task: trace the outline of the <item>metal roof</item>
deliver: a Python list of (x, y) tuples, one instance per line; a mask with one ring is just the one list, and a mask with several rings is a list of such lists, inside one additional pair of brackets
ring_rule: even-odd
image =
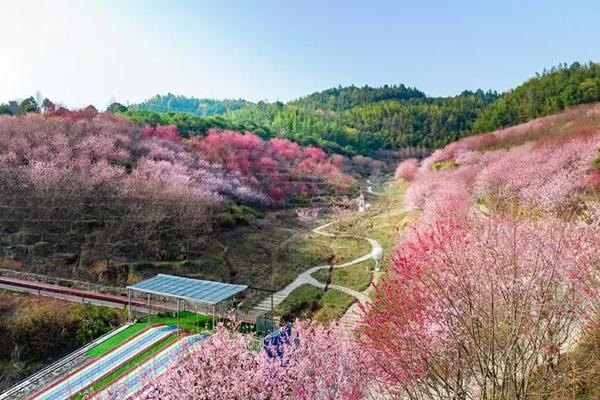
[(151, 278), (140, 282), (127, 288), (135, 291), (164, 296), (177, 298), (188, 301), (212, 304), (216, 304), (233, 296), (238, 293), (247, 289), (248, 285), (239, 285), (208, 281), (182, 277), (162, 274), (159, 274)]

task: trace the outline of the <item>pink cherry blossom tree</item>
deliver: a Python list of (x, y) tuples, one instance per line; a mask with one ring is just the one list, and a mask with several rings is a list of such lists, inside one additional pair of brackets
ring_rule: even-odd
[(592, 260), (598, 265), (599, 258), (595, 248), (582, 245), (591, 239), (590, 233), (573, 229), (562, 221), (548, 218), (537, 221), (525, 221), (493, 218), (486, 221), (472, 218), (464, 220), (437, 220), (428, 229), (423, 226), (398, 244), (388, 272), (388, 277), (377, 287), (373, 307), (364, 307), (364, 325), (360, 330), (363, 345), (370, 355), (367, 359), (393, 391), (409, 398), (424, 399), (436, 396), (443, 398), (525, 398), (529, 393), (528, 384), (534, 375), (554, 366), (577, 330), (585, 297), (572, 277)]
[(328, 400), (338, 399), (359, 400), (367, 394), (369, 375), (362, 361), (360, 349), (338, 324), (327, 328), (310, 321), (295, 322), (292, 329), (293, 338), (281, 347), (281, 357), (269, 358), (265, 351), (251, 351), (252, 337), (231, 331), (221, 326), (209, 339), (170, 369), (156, 381), (150, 382), (142, 399), (202, 399), (219, 400), (242, 399), (252, 400), (283, 399)]
[(414, 180), (417, 174), (418, 164), (418, 160), (413, 158), (405, 160), (398, 164), (394, 175), (395, 179), (403, 179), (407, 181), (411, 181)]

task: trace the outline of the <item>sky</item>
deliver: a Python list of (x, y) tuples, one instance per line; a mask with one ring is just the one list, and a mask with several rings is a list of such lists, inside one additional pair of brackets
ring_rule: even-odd
[(466, 89), (509, 90), (544, 69), (561, 63), (600, 61), (600, 1), (510, 0), (497, 1), (309, 0), (238, 0), (0, 0), (0, 102), (27, 97), (38, 92), (54, 101), (70, 107), (81, 107), (92, 104), (102, 109), (113, 100), (133, 103), (167, 92), (203, 98), (244, 98), (250, 100), (286, 101), (317, 91), (340, 85), (365, 85), (404, 84), (416, 87), (433, 96), (455, 95)]

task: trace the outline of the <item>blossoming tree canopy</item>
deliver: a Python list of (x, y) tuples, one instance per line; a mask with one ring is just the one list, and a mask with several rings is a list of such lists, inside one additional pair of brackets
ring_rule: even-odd
[(416, 166), (408, 159), (398, 166), (396, 178), (411, 181), (405, 195), (405, 206), (421, 211), (413, 229), (399, 237), (388, 270), (388, 277), (377, 286), (373, 307), (364, 307), (364, 325), (361, 329), (361, 340), (370, 355), (367, 360), (392, 388), (409, 397), (477, 397), (481, 393), (493, 393), (500, 398), (523, 398), (534, 392), (530, 383), (555, 384), (563, 354), (571, 352), (590, 326), (596, 326), (600, 286), (598, 274), (600, 240), (598, 190), (594, 183), (596, 173), (594, 163), (600, 143), (600, 131), (594, 124), (600, 109), (595, 104), (502, 130), (462, 139), (434, 152)]
[(73, 226), (83, 228), (81, 221), (96, 221), (87, 237), (96, 243), (88, 254), (106, 258), (118, 248), (129, 255), (133, 251), (124, 245), (108, 248), (123, 238), (128, 238), (126, 243), (154, 243), (162, 225), (168, 225), (173, 238), (189, 245), (202, 241), (210, 230), (214, 213), (220, 208), (225, 198), (251, 203), (268, 203), (269, 199), (259, 190), (248, 185), (242, 177), (232, 175), (212, 166), (188, 148), (172, 141), (174, 133), (172, 128), (158, 129), (158, 137), (148, 137), (125, 118), (103, 114), (81, 118), (30, 114), (22, 117), (0, 117), (0, 191), (3, 219), (36, 226), (21, 227), (36, 230), (48, 241), (60, 240), (67, 246), (76, 246), (81, 236), (71, 238)]
[(342, 326), (323, 327), (313, 321), (295, 322), (292, 328), (293, 340), (282, 344), (277, 350), (281, 357), (269, 357), (266, 351), (257, 352), (250, 350), (252, 337), (231, 331), (222, 326), (201, 346), (191, 353), (187, 359), (171, 368), (155, 382), (151, 382), (145, 398), (178, 399), (239, 399), (258, 400), (295, 398), (307, 400), (322, 399), (337, 399), (358, 400), (364, 398), (368, 390), (369, 376), (359, 348), (352, 338), (345, 334)]
[(301, 195), (312, 195), (326, 193), (347, 188), (355, 182), (352, 177), (343, 173), (342, 168), (343, 157), (335, 156), (328, 157), (322, 149), (312, 147), (302, 148), (298, 144), (285, 139), (273, 139), (266, 141), (248, 132), (244, 133), (211, 129), (206, 137), (192, 137), (189, 142), (193, 149), (202, 154), (205, 159), (214, 164), (222, 165), (227, 171), (241, 174), (250, 178), (259, 187), (265, 188), (268, 194), (276, 200), (282, 200)]
[(371, 355), (368, 359), (389, 384), (410, 393), (429, 391), (440, 394), (459, 393), (478, 387), (487, 391), (492, 389), (509, 396), (534, 374), (540, 362), (555, 363), (556, 349), (563, 348), (575, 332), (586, 297), (572, 279), (593, 260), (598, 263), (598, 255), (594, 247), (582, 247), (594, 235), (588, 230), (581, 230), (557, 220), (523, 221), (492, 218), (488, 221), (473, 219), (468, 221), (438, 220), (428, 229), (417, 231), (399, 243), (386, 279), (377, 288), (373, 307), (366, 308), (362, 340)]

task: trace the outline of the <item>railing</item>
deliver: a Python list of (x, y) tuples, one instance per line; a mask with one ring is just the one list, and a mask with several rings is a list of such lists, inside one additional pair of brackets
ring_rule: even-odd
[(55, 277), (28, 272), (11, 270), (9, 269), (0, 268), (0, 276), (10, 277), (20, 279), (39, 282), (49, 284), (51, 284), (85, 290), (92, 290), (96, 292), (122, 295), (126, 295), (127, 293), (125, 288), (106, 286), (98, 284), (71, 279)]
[(8, 399), (30, 385), (39, 381), (57, 369), (67, 364), (85, 353), (92, 348), (114, 336), (132, 325), (130, 323), (126, 323), (107, 333), (91, 342), (52, 364), (46, 367), (24, 380), (0, 394), (0, 400)]

